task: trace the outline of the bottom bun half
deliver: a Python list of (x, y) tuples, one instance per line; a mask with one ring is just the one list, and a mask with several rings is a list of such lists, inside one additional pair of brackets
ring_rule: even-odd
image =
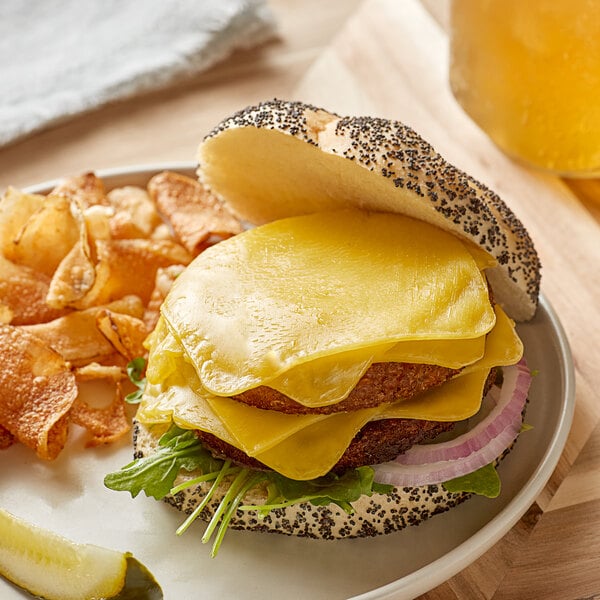
[[(307, 502), (273, 510), (267, 516), (259, 517), (256, 512), (238, 510), (229, 523), (231, 529), (278, 533), (316, 539), (336, 539), (368, 537), (391, 533), (418, 524), (434, 515), (442, 513), (468, 499), (472, 495), (466, 492), (458, 493), (447, 492), (440, 484), (427, 486), (395, 488), (392, 493), (364, 496), (352, 503), (355, 513), (350, 515), (334, 504), (326, 506), (315, 506)], [(153, 455), (164, 428), (159, 427), (152, 431), (142, 423), (134, 421), (133, 441), (136, 458)], [(186, 514), (190, 514), (202, 500), (211, 484), (207, 483), (189, 487), (182, 491), (164, 498), (167, 503)], [(199, 518), (205, 521), (210, 520), (228, 488), (224, 485), (217, 490), (208, 506), (200, 513)], [(266, 498), (251, 491), (244, 499), (244, 504), (262, 504)], [(195, 477), (198, 473), (184, 473), (179, 475), (176, 484)]]

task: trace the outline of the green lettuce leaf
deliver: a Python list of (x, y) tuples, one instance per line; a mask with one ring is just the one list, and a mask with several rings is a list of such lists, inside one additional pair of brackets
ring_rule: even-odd
[(147, 495), (159, 500), (165, 497), (171, 490), (175, 479), (181, 470), (193, 471), (197, 469), (203, 472), (219, 471), (223, 462), (215, 460), (209, 452), (205, 450), (193, 431), (181, 429), (173, 425), (160, 439), (157, 452), (149, 456), (136, 459), (118, 471), (105, 476), (104, 485), (110, 489), (118, 491), (129, 491), (134, 498), (142, 491)]
[(126, 368), (127, 374), (131, 382), (138, 388), (125, 396), (125, 402), (132, 404), (137, 404), (141, 401), (146, 382), (144, 375), (146, 367), (146, 359), (142, 357), (137, 357), (128, 363)]
[(271, 484), (269, 488), (270, 493), (266, 504), (260, 507), (241, 507), (247, 510), (252, 508), (257, 509), (262, 514), (275, 508), (308, 501), (317, 506), (326, 505), (332, 503), (336, 504), (347, 512), (352, 513), (351, 503), (357, 500), (364, 495), (371, 496), (374, 492), (381, 493), (390, 493), (394, 487), (390, 485), (378, 484), (373, 481), (375, 471), (370, 467), (366, 466), (349, 470), (340, 476), (331, 473), (319, 478), (307, 481), (292, 480), (274, 472), (267, 473), (267, 477)]
[(491, 498), (495, 498), (500, 494), (501, 488), (500, 478), (493, 464), (489, 464), (471, 473), (453, 479), (442, 484), (447, 491), (455, 493), (465, 492), (477, 494)]
[[(207, 528), (202, 540), (204, 544), (215, 534), (211, 556), (216, 556), (228, 525), (236, 510), (257, 511), (262, 518), (272, 510), (302, 502), (310, 502), (316, 506), (334, 503), (349, 513), (353, 512), (352, 503), (364, 495), (370, 496), (374, 493), (390, 493), (394, 486), (374, 483), (374, 470), (369, 466), (349, 470), (340, 476), (333, 474), (307, 481), (292, 480), (272, 471), (260, 471), (232, 466), (230, 462), (216, 459), (205, 449), (193, 432), (173, 426), (160, 438), (157, 452), (149, 456), (136, 459), (118, 471), (107, 475), (104, 480), (105, 487), (118, 491), (129, 491), (134, 498), (142, 491), (158, 500), (201, 482), (214, 482), (203, 500), (177, 531), (178, 534), (183, 533), (208, 503), (220, 483), (227, 483), (229, 487)], [(268, 491), (265, 505), (241, 505), (245, 494), (259, 485)], [(201, 475), (174, 488), (174, 480), (182, 469), (189, 471), (200, 471)]]

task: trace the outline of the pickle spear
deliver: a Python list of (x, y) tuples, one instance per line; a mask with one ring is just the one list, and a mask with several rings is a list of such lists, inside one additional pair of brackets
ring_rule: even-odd
[(136, 590), (136, 597), (151, 600), (161, 600), (163, 596), (160, 588), (146, 568), (129, 554), (90, 544), (79, 544), (43, 528), (31, 524), (0, 508), (0, 575), (34, 596), (48, 600), (88, 600), (94, 598), (132, 598), (131, 591)]

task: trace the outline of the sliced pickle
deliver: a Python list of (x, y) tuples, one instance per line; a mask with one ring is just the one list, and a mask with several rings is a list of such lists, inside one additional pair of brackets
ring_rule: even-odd
[(0, 509), (0, 575), (35, 596), (48, 600), (88, 600), (92, 598), (132, 598), (128, 591), (130, 586), (146, 594), (138, 597), (159, 600), (163, 597), (160, 588), (146, 569), (128, 553), (124, 553), (90, 544), (79, 544), (43, 528), (31, 524)]

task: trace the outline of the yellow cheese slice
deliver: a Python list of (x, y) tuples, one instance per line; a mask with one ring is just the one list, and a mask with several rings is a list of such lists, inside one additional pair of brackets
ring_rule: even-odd
[(149, 351), (148, 363), (146, 370), (146, 377), (148, 382), (152, 384), (159, 384), (164, 381), (178, 368), (179, 358), (183, 356), (184, 352), (183, 346), (169, 331), (166, 322), (161, 315), (154, 330), (146, 339), (144, 345)]
[[(514, 324), (498, 305), (495, 309), (497, 317), (496, 325), (488, 335), (470, 340), (411, 341), (398, 343), (391, 346), (385, 346), (375, 354), (364, 358), (364, 351), (354, 351), (310, 361), (289, 370), (274, 380), (269, 381), (268, 385), (303, 405), (309, 407), (325, 406), (341, 401), (347, 396), (370, 365), (374, 362), (406, 362), (422, 364), (433, 364), (458, 369), (468, 365), (469, 370), (488, 368), (516, 363), (522, 355), (523, 346), (514, 329)], [(485, 352), (486, 360), (481, 362)]]
[(150, 423), (165, 422), (169, 419), (186, 428), (197, 428), (209, 432), (283, 474), (296, 479), (310, 479), (328, 472), (339, 459), (356, 433), (368, 422), (375, 419), (408, 418), (444, 421), (453, 421), (467, 419), (479, 410), (483, 390), (489, 371), (489, 365), (504, 364), (518, 361), (522, 353), (522, 345), (514, 329), (514, 325), (500, 307), (496, 307), (497, 323), (487, 339), (485, 355), (480, 361), (452, 380), (414, 399), (348, 413), (336, 413), (329, 415), (286, 415), (247, 406), (227, 398), (215, 397), (202, 388), (196, 372), (180, 355), (177, 359), (177, 369), (171, 373), (163, 385), (148, 386), (138, 413), (140, 420)]
[(516, 331), (514, 322), (499, 305), (495, 305), (494, 309), (496, 316), (496, 324), (486, 338), (486, 343), (485, 352), (482, 358), (475, 363), (466, 367), (463, 372), (468, 372), (471, 370), (489, 368), (496, 366), (505, 366), (515, 364), (522, 358), (524, 349), (523, 344)]
[(426, 392), (411, 400), (392, 403), (376, 418), (410, 418), (441, 421), (459, 421), (470, 417), (479, 410), (484, 386), (491, 367), (515, 364), (521, 359), (523, 352), (523, 345), (514, 327), (514, 323), (499, 305), (494, 306), (497, 317), (496, 324), (486, 339), (485, 354), (480, 360), (464, 369), (460, 375), (438, 388)]
[(477, 413), (480, 409), (484, 386), (489, 373), (489, 368), (485, 369), (475, 369), (466, 374), (462, 374), (448, 381), (440, 387), (434, 388), (410, 400), (395, 402), (384, 407), (377, 415), (376, 419), (404, 418), (443, 421), (458, 421), (466, 419)]
[(481, 247), (468, 240), (462, 240), (465, 246), (476, 262), (480, 270), (484, 270), (488, 268), (492, 268), (498, 265), (498, 262), (495, 257), (490, 254)]
[[(371, 352), (366, 355), (364, 349), (350, 351), (304, 363), (287, 371), (275, 379), (270, 381), (268, 385), (303, 405), (311, 408), (333, 404), (344, 399), (373, 362), (407, 362), (435, 364), (452, 368), (460, 368), (481, 358), (485, 347), (485, 336), (473, 340), (405, 342), (378, 347), (376, 353)], [(145, 343), (150, 352), (146, 376), (150, 383), (161, 383), (177, 368), (177, 357), (185, 356), (185, 352), (181, 344), (168, 329), (165, 320), (161, 317), (154, 331)]]
[(185, 429), (197, 429), (212, 433), (222, 440), (235, 446), (237, 441), (229, 432), (219, 417), (212, 412), (209, 404), (198, 395), (190, 383), (197, 379), (194, 368), (184, 362), (180, 361), (177, 371), (173, 372), (162, 384), (147, 384), (140, 404), (136, 416), (139, 421), (147, 425), (172, 422)]
[(365, 409), (351, 413), (339, 413), (328, 415), (327, 419), (321, 420), (289, 437), (274, 447), (255, 456), (259, 461), (287, 477), (298, 480), (308, 480), (324, 475), (329, 472), (338, 461), (360, 429), (377, 414), (378, 408)]
[[(274, 379), (270, 380), (267, 385), (306, 407), (318, 407), (334, 404), (346, 398), (357, 383), (374, 361), (375, 356), (372, 351), (365, 354), (365, 349), (360, 349), (323, 357), (292, 367)], [(384, 346), (383, 354), (392, 344), (388, 344)]]
[[(286, 414), (275, 411), (259, 409), (228, 398), (206, 395), (205, 399), (211, 410), (220, 420), (231, 435), (236, 441), (235, 446), (244, 450), (249, 456), (253, 456), (278, 444), (319, 421), (328, 419), (328, 415), (308, 414)], [(263, 434), (268, 431), (268, 435)]]
[(405, 362), (421, 364), (431, 364), (456, 369), (475, 363), (484, 356), (486, 341), (486, 335), (474, 339), (454, 340), (436, 340), (400, 342), (394, 345), (382, 355), (376, 358), (376, 362)]
[(376, 362), (402, 362), (424, 364), (432, 364), (457, 369), (476, 362), (483, 356), (485, 347), (485, 335), (475, 339), (461, 340), (410, 341), (384, 345), (365, 355), (365, 349), (350, 351), (309, 361), (293, 367), (274, 379), (270, 380), (267, 385), (306, 407), (319, 407), (334, 404), (346, 398), (369, 367)]
[(430, 225), (403, 216), (350, 210), (302, 216), (270, 223), (224, 241), (201, 254), (175, 282), (162, 308), (162, 313), (197, 369), (203, 386), (216, 395), (230, 396), (263, 384), (296, 365), (328, 355), (400, 341), (443, 339), (469, 339), (481, 337), (492, 328), (496, 317), (489, 303), (487, 286), (477, 264), (460, 240)]

